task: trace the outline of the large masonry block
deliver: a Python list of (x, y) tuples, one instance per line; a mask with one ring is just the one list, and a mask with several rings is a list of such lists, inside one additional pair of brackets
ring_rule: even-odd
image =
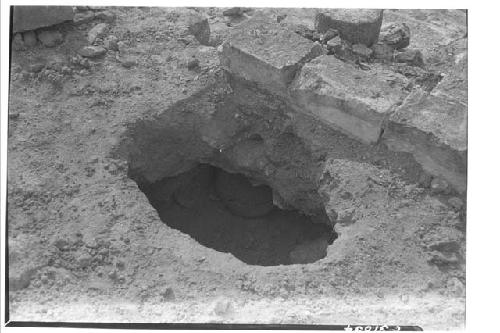
[(342, 39), (346, 40), (354, 44), (364, 44), (367, 46), (371, 46), (378, 39), (383, 18), (383, 10), (373, 9), (328, 9), (317, 14), (315, 20), (315, 28), (318, 32), (323, 33), (330, 29), (334, 29), (338, 31)]
[(421, 164), (424, 170), (435, 176), (443, 178), (449, 182), (457, 191), (462, 193), (466, 191), (467, 153), (467, 101), (462, 100), (463, 94), (456, 96), (442, 93), (439, 89), (428, 94), (421, 90), (414, 91), (397, 110), (391, 116), (384, 134), (384, 141), (391, 150), (411, 152), (417, 162)]
[(220, 57), (222, 66), (233, 75), (255, 83), (274, 93), (282, 95), (286, 93), (287, 87), (303, 64), (323, 53), (323, 49), (320, 45), (300, 36), (294, 32), (280, 25), (261, 15), (257, 16), (234, 28), (227, 41), (223, 43)]
[(379, 139), (384, 121), (390, 112), (394, 110), (396, 106), (402, 102), (406, 94), (402, 88), (406, 83), (407, 79), (403, 76), (374, 65), (372, 69), (367, 71), (358, 69), (354, 65), (342, 61), (332, 56), (322, 56), (305, 65), (297, 76), (290, 88), (290, 93), (299, 111), (311, 114), (326, 123), (352, 137), (366, 143), (375, 143)]
[(15, 6), (13, 12), (13, 33), (18, 32), (32, 30), (61, 23), (68, 20), (72, 20), (74, 15), (72, 7), (68, 6)]

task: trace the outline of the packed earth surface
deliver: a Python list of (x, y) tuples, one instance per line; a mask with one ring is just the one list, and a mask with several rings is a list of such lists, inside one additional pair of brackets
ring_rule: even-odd
[(453, 329), (465, 327), (465, 271), (467, 80), (467, 12), (460, 10), (375, 10), (208, 8), (95, 7), (63, 7), (60, 15), (33, 26), (14, 25), (11, 46), (8, 151), (8, 319), (18, 321), (194, 323), (417, 325), (425, 329)]

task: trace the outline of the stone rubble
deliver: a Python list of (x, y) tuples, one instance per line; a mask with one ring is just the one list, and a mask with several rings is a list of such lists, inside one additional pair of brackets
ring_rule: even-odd
[(410, 43), (410, 29), (407, 24), (403, 23), (390, 23), (382, 26), (380, 34), (378, 41), (384, 44), (388, 45), (397, 50), (408, 47)]
[(103, 37), (105, 33), (108, 28), (108, 24), (104, 23), (100, 23), (96, 25), (88, 32), (88, 36), (87, 39), (89, 43), (90, 44), (94, 44), (97, 38)]
[[(465, 187), (466, 149), (465, 140), (466, 118), (466, 99), (440, 92), (451, 90), (454, 95), (463, 96), (464, 86), (456, 83), (464, 79), (447, 78), (435, 87), (442, 78), (426, 70), (422, 53), (419, 49), (406, 48), (410, 41), (410, 32), (406, 23), (385, 25), (378, 41), (382, 18), (382, 10), (330, 10), (317, 13), (315, 20), (315, 32), (305, 27), (291, 29), (268, 18), (257, 14), (232, 29), (231, 34), (219, 49), (221, 64), (231, 76), (255, 83), (266, 90), (287, 99), (296, 109), (319, 118), (330, 126), (365, 143), (372, 144), (381, 142), (393, 150), (410, 152), (429, 174), (443, 178), (461, 193)], [(317, 32), (322, 33), (317, 38), (325, 44), (328, 57), (319, 42), (313, 43)], [(372, 61), (383, 63), (375, 66)]]

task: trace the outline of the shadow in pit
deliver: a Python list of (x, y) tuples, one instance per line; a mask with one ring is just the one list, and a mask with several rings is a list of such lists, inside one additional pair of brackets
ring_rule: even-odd
[(144, 192), (164, 223), (173, 228), (190, 235), (201, 244), (221, 252), (230, 253), (247, 264), (266, 266), (312, 263), (326, 256), (328, 245), (332, 244), (337, 236), (332, 227), (325, 224), (312, 222), (310, 218), (295, 210), (283, 210), (273, 204), (272, 189), (265, 185), (255, 183), (243, 175), (230, 173), (207, 164), (200, 164), (196, 167), (175, 177), (168, 177), (154, 183), (138, 182), (140, 189)]

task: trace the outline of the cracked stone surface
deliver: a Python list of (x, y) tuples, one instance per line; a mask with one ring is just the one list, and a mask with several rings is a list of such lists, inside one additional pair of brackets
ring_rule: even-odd
[(274, 92), (284, 93), (288, 85), (301, 65), (323, 53), (322, 47), (300, 36), (294, 32), (273, 22), (262, 14), (251, 19), (235, 28), (228, 39), (223, 45), (221, 56), (221, 63), (231, 73), (250, 81), (256, 82)]
[(368, 71), (357, 69), (354, 65), (343, 62), (331, 56), (322, 56), (305, 65), (290, 88), (293, 97), (304, 111), (312, 114), (336, 128), (366, 143), (375, 143), (379, 138), (384, 120), (397, 104), (402, 102), (407, 93), (403, 89), (407, 81), (405, 77), (380, 67), (375, 67)]

